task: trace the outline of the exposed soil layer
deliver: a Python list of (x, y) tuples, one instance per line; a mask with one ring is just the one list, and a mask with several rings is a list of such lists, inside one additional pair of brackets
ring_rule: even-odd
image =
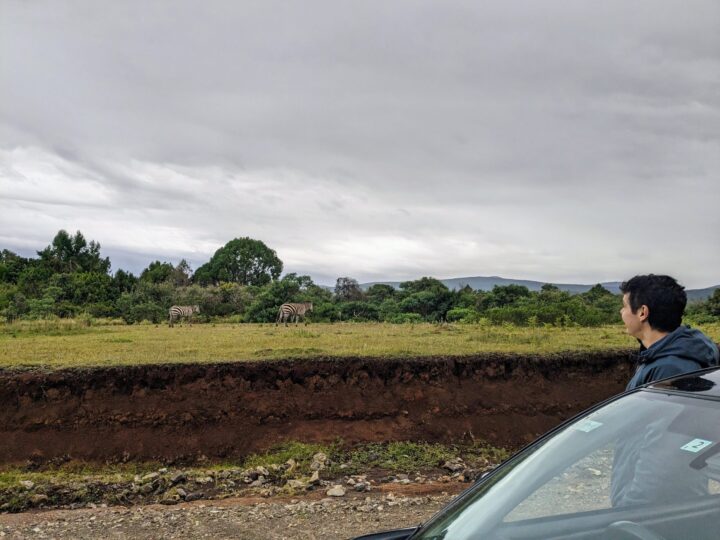
[(0, 372), (0, 463), (24, 462), (29, 458), (45, 460), (63, 456), (86, 460), (191, 460), (203, 455), (208, 458), (237, 458), (287, 440), (328, 443), (341, 438), (347, 443), (401, 440), (449, 442), (461, 439), (484, 439), (497, 446), (515, 447), (529, 441), (570, 416), (623, 389), (633, 365), (630, 351), (603, 351), (536, 356), (487, 353), (479, 356), (389, 360), (354, 358), (141, 366), (79, 370)]

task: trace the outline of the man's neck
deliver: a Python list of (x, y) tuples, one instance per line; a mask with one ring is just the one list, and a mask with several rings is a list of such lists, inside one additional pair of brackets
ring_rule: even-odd
[(666, 336), (669, 332), (662, 331), (654, 329), (648, 325), (647, 328), (642, 331), (639, 338), (645, 348), (650, 348), (654, 344)]

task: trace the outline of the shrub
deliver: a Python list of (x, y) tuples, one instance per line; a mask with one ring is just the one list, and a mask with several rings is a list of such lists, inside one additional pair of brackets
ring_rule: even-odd
[(359, 301), (351, 301), (349, 302), (341, 302), (338, 306), (342, 320), (365, 321), (377, 321), (379, 318), (379, 311), (376, 306), (367, 302)]
[(138, 323), (142, 321), (148, 321), (156, 324), (161, 322), (167, 320), (168, 316), (167, 310), (156, 304), (148, 302), (132, 306), (129, 313), (123, 313), (123, 319), (129, 324)]
[(494, 324), (499, 324), (508, 323), (520, 326), (526, 326), (529, 316), (528, 310), (526, 308), (505, 306), (506, 307), (497, 307), (489, 309), (486, 314), (489, 320)]
[(400, 313), (392, 316), (386, 321), (394, 324), (415, 323), (423, 322), (423, 317), (416, 313)]
[(450, 322), (471, 323), (475, 323), (479, 322), (480, 318), (480, 314), (473, 308), (454, 308), (449, 310), (447, 314), (447, 321)]
[(98, 303), (90, 304), (85, 307), (85, 312), (93, 317), (99, 317), (103, 318), (116, 316), (118, 312), (114, 305), (108, 302)]

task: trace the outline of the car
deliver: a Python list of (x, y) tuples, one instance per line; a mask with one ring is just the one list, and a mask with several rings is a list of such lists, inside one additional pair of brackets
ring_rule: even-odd
[(428, 521), (421, 526), (360, 536), (355, 540), (550, 540), (718, 540), (720, 536), (720, 368), (711, 368), (652, 383), (612, 398), (561, 424), (481, 478)]

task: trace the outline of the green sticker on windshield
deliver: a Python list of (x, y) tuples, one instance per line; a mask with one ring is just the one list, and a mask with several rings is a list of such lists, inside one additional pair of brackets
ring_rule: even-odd
[(696, 453), (705, 448), (713, 444), (712, 441), (705, 440), (701, 439), (695, 439), (680, 448), (683, 450), (691, 452)]
[(602, 423), (591, 420), (586, 419), (578, 423), (574, 428), (579, 431), (586, 432), (590, 432), (596, 429), (602, 425)]

